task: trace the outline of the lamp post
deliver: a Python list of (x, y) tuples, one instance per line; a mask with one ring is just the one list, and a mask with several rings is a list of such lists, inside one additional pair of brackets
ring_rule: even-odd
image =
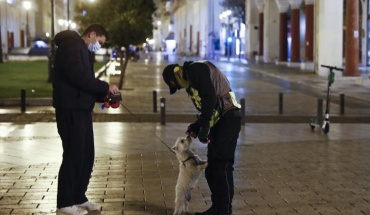
[(54, 69), (54, 58), (55, 52), (54, 37), (55, 33), (54, 28), (54, 0), (50, 0), (51, 2), (51, 35), (50, 50), (48, 58), (48, 77), (47, 82), (51, 83), (53, 79)]
[[(70, 7), (69, 4), (70, 6), (70, 1), (68, 0), (67, 1), (67, 20), (69, 23), (70, 19)], [(70, 30), (70, 25), (68, 22), (68, 26), (67, 29)]]
[[(0, 9), (0, 63), (3, 63), (3, 56), (2, 41), (2, 32), (1, 30), (2, 26), (1, 11)], [(1, 0), (0, 3), (2, 2)]]
[(26, 46), (29, 47), (30, 43), (29, 25), (29, 19), (28, 12), (31, 7), (31, 2), (29, 1), (24, 1), (23, 4), (24, 9), (25, 7), (26, 13), (26, 35), (27, 39), (26, 42)]

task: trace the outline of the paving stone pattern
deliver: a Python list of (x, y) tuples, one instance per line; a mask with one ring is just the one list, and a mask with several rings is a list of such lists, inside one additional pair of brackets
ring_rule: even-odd
[[(235, 181), (234, 214), (346, 214), (370, 214), (370, 185), (369, 180), (370, 164), (369, 160), (370, 148), (367, 140), (346, 141), (337, 140), (333, 141), (306, 141), (291, 143), (259, 144), (253, 145), (239, 144), (237, 150), (237, 160), (235, 166)], [(173, 214), (174, 191), (178, 170), (178, 162), (171, 152), (162, 151), (114, 157), (106, 156), (97, 158), (87, 194), (90, 200), (103, 206), (102, 214)], [(57, 182), (58, 163), (41, 164), (4, 169), (0, 170), (1, 178), (0, 214), (51, 214), (55, 211)], [(192, 211), (206, 209), (210, 203), (209, 190), (203, 177), (193, 194), (190, 207)]]

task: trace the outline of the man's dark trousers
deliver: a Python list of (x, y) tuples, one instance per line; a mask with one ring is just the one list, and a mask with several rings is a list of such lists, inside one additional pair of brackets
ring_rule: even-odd
[(228, 112), (223, 115), (219, 120), (211, 129), (209, 137), (211, 142), (208, 146), (207, 159), (208, 157), (208, 165), (205, 171), (206, 178), (211, 192), (212, 208), (218, 212), (216, 214), (228, 215), (232, 213), (232, 201), (234, 193), (233, 167), (235, 158), (235, 153), (237, 142), (241, 128), (241, 119), (239, 110), (235, 109)]
[(92, 115), (91, 111), (64, 109), (57, 108), (55, 111), (56, 113), (56, 117), (58, 132), (61, 138), (63, 147), (63, 160), (59, 171), (58, 180), (57, 208), (68, 207), (77, 204), (81, 204), (87, 201), (85, 193), (86, 193), (94, 162), (94, 142), (92, 120)]

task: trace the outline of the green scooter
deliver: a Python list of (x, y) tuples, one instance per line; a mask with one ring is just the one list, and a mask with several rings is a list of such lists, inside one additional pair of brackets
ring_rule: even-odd
[[(329, 132), (330, 128), (329, 114), (330, 108), (330, 98), (331, 94), (330, 89), (331, 86), (334, 82), (335, 76), (335, 72), (334, 74), (333, 70), (342, 71), (344, 71), (344, 69), (336, 67), (324, 65), (321, 65), (321, 67), (327, 68), (329, 69), (328, 80), (327, 91), (326, 100), (326, 104), (325, 117), (324, 119), (321, 127), (324, 134), (326, 134)], [(313, 118), (312, 120), (311, 118), (310, 125), (311, 129), (314, 130), (317, 124), (318, 125), (319, 125), (318, 118)]]

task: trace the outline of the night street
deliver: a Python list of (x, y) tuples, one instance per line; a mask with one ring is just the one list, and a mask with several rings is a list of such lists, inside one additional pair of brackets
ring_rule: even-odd
[[(368, 144), (370, 137), (369, 131), (370, 125), (357, 123), (332, 123), (330, 133), (325, 136), (318, 127), (312, 132), (307, 122), (293, 123), (272, 122), (262, 123), (257, 121), (247, 122), (242, 128), (237, 148), (235, 170), (235, 191), (233, 211), (235, 215), (258, 214), (370, 214), (368, 205), (370, 200), (368, 180), (370, 148)], [(188, 124), (172, 122), (162, 125), (158, 122), (96, 122), (94, 126), (96, 150), (96, 162), (88, 193), (90, 200), (103, 206), (102, 214), (173, 214), (174, 190), (178, 169), (178, 161), (165, 145), (172, 146), (177, 136), (183, 136)], [(1, 185), (0, 212), (15, 214), (51, 214), (55, 211), (57, 176), (62, 154), (61, 142), (58, 135), (55, 122), (11, 123), (4, 122), (0, 124), (1, 135), (0, 139)], [(312, 77), (308, 74), (282, 76), (284, 71), (275, 67), (274, 71), (267, 65), (247, 65), (237, 60), (232, 63), (221, 61), (214, 62), (226, 73), (238, 98), (246, 98), (246, 115), (257, 115), (262, 120), (268, 120), (266, 115), (297, 118), (315, 116), (317, 95), (323, 97), (325, 93), (325, 77), (321, 82), (318, 76), (310, 81), (318, 83), (315, 87), (305, 84), (298, 84), (295, 78), (299, 77), (303, 82)], [(139, 117), (144, 114), (159, 115), (152, 110), (152, 90), (158, 91), (158, 98), (166, 97), (166, 111), (177, 116), (197, 114), (183, 89), (178, 95), (171, 97), (161, 78), (161, 71), (165, 64), (161, 59), (162, 55), (153, 53), (152, 61), (146, 62), (144, 57), (139, 62), (129, 62), (124, 88), (122, 91), (123, 103), (131, 112)], [(190, 206), (191, 211), (205, 210), (210, 200), (208, 187), (203, 177), (194, 192)], [(366, 118), (369, 109), (365, 100), (354, 99), (366, 91), (365, 87), (359, 85), (356, 92), (349, 91), (353, 101), (364, 105), (354, 108), (346, 108), (346, 115), (341, 117), (359, 116)], [(97, 103), (94, 113), (107, 115), (112, 119), (119, 113), (131, 115), (124, 108), (100, 110)], [(52, 107), (30, 107), (26, 116), (32, 118), (35, 113), (53, 113)], [(204, 159), (207, 147), (195, 140), (193, 144), (194, 151)], [(278, 92), (284, 92), (284, 114), (278, 114)], [(339, 107), (335, 102), (332, 106), (333, 115), (338, 116)], [(5, 108), (2, 112), (19, 112), (19, 109)], [(335, 89), (334, 94), (347, 87), (343, 84)], [(354, 80), (337, 80), (351, 85)], [(265, 68), (272, 73), (257, 72)], [(117, 77), (111, 75), (110, 80), (115, 81)]]

